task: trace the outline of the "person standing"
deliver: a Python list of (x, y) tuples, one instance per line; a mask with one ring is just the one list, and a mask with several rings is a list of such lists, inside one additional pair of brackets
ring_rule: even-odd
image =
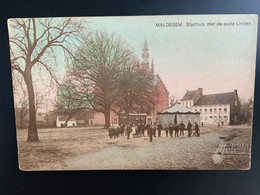
[(179, 127), (177, 123), (174, 127), (175, 131), (175, 138), (176, 136), (179, 137)]
[(184, 136), (184, 132), (185, 126), (182, 120), (179, 126), (180, 128), (180, 136)]
[(188, 133), (188, 137), (190, 137), (192, 133), (191, 127), (192, 129), (192, 125), (189, 120), (187, 127)]
[(168, 125), (165, 130), (166, 133), (166, 137), (168, 137), (169, 127)]
[(149, 133), (150, 141), (151, 143), (153, 138), (154, 132), (154, 127), (153, 126), (149, 128)]
[(150, 125), (149, 122), (146, 126), (147, 134), (148, 138), (150, 134)]
[(141, 126), (142, 135), (144, 138), (145, 125), (143, 122)]
[(129, 124), (125, 127), (127, 127), (127, 139), (130, 139), (130, 134), (132, 130), (130, 124)]
[(174, 128), (172, 124), (171, 123), (169, 128), (170, 134), (171, 138), (173, 136), (173, 132)]
[(199, 127), (197, 123), (195, 121), (195, 128), (196, 136), (199, 137), (200, 136)]
[(160, 122), (157, 127), (158, 129), (158, 137), (162, 136), (161, 135), (162, 126)]
[(137, 128), (136, 127), (134, 123), (132, 127), (132, 131), (133, 139), (135, 137), (137, 132), (136, 131)]
[(153, 134), (155, 138), (156, 136), (156, 124), (154, 122), (153, 129)]

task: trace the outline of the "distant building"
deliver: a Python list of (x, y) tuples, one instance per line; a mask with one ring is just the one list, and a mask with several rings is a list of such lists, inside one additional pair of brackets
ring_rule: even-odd
[(199, 112), (200, 114), (200, 122), (203, 122), (205, 124), (212, 124), (221, 123), (233, 125), (239, 123), (240, 105), (239, 96), (238, 98), (237, 90), (234, 90), (234, 92), (223, 93), (215, 94), (203, 95), (203, 90), (202, 88), (198, 88), (198, 90), (189, 91), (187, 90), (184, 96), (181, 101), (181, 105), (189, 109), (194, 112)]
[(81, 110), (80, 110), (72, 117), (76, 118), (77, 124), (79, 126), (95, 125), (94, 124), (94, 112), (93, 110), (83, 109)]
[[(56, 127), (63, 127), (69, 116), (57, 116), (56, 125)], [(67, 123), (67, 127), (77, 126), (77, 122), (75, 118), (70, 118)]]

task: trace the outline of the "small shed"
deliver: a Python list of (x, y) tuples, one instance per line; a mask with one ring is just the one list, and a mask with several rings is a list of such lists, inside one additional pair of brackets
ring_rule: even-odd
[[(70, 116), (57, 116), (56, 125), (56, 127), (64, 127), (65, 122), (66, 122), (69, 117)], [(77, 126), (77, 122), (75, 118), (70, 118), (67, 123), (67, 127)]]
[(179, 124), (180, 124), (181, 120), (185, 125), (185, 129), (186, 128), (189, 121), (192, 123), (192, 124), (194, 128), (194, 124), (196, 121), (199, 125), (200, 123), (200, 113), (198, 112), (192, 112), (188, 109), (184, 107), (179, 104), (177, 104), (160, 113), (157, 113), (157, 120), (162, 124), (163, 128), (165, 128), (170, 124), (174, 124), (172, 125)]

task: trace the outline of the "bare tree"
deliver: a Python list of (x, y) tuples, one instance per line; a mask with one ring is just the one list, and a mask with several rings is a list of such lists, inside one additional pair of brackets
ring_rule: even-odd
[(54, 49), (60, 48), (66, 58), (72, 55), (73, 51), (73, 45), (77, 45), (79, 41), (79, 35), (84, 26), (82, 21), (70, 18), (59, 18), (55, 19), (47, 18), (31, 18), (27, 19), (9, 19), (8, 23), (9, 27), (9, 37), (10, 43), (11, 63), (12, 71), (16, 71), (22, 75), (27, 88), (29, 103), (29, 119), (28, 136), (27, 141), (39, 141), (36, 124), (36, 118), (35, 95), (33, 82), (34, 74), (34, 70), (38, 68), (41, 69), (45, 69), (46, 71), (52, 79), (57, 80), (54, 73), (55, 61), (55, 55), (59, 52)]
[(175, 105), (179, 102), (178, 98), (176, 96), (172, 95), (170, 98), (170, 105), (171, 107)]
[(105, 128), (110, 127), (110, 114), (111, 108), (115, 101), (117, 96), (119, 84), (119, 77), (124, 68), (135, 62), (135, 57), (133, 52), (127, 44), (119, 38), (114, 35), (108, 35), (107, 33), (100, 31), (94, 31), (85, 38), (84, 43), (77, 52), (76, 59), (73, 64), (69, 69), (70, 75), (74, 77), (74, 81), (76, 84), (76, 89), (82, 89), (86, 97), (92, 108), (96, 111), (103, 113), (105, 117)]

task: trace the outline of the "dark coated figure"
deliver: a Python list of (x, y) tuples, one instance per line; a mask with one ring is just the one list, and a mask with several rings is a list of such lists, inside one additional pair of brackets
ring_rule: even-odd
[(172, 124), (170, 124), (169, 128), (170, 136), (173, 137), (173, 132), (174, 128)]
[(154, 135), (155, 127), (153, 127), (153, 126), (149, 128), (149, 132), (150, 142), (152, 142), (153, 136)]
[(130, 139), (130, 134), (132, 131), (131, 125), (127, 125), (127, 139)]
[(192, 125), (189, 120), (187, 127), (188, 133), (188, 137), (190, 137), (192, 133), (191, 127), (192, 129)]
[(161, 135), (162, 126), (160, 122), (157, 127), (158, 129), (158, 137), (162, 136)]
[(184, 136), (184, 132), (185, 126), (182, 120), (179, 126), (180, 132), (180, 136)]
[(179, 125), (177, 123), (174, 127), (175, 133), (175, 137), (179, 137)]
[(156, 124), (154, 122), (153, 129), (153, 134), (155, 138), (156, 136)]
[(199, 127), (197, 123), (195, 121), (195, 132), (197, 137), (201, 136), (200, 135)]
[(147, 124), (146, 127), (147, 133), (148, 138), (150, 134), (150, 124)]
[(168, 137), (169, 127), (168, 125), (165, 130), (166, 133), (166, 137)]
[(145, 125), (144, 122), (141, 126), (142, 135), (144, 138), (145, 134), (144, 136), (145, 129)]

